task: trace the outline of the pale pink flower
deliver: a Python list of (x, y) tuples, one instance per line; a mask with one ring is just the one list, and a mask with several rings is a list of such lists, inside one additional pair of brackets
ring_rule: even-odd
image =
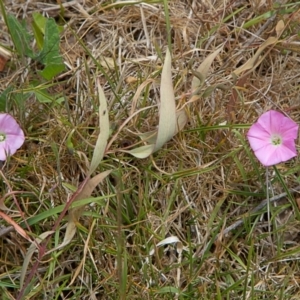
[(13, 155), (22, 145), (24, 143), (25, 137), (23, 131), (20, 127), (19, 125), (14, 118), (10, 115), (6, 113), (0, 113), (0, 160), (2, 161), (6, 160), (7, 156)]
[(292, 120), (281, 113), (273, 110), (270, 110), (259, 117), (258, 121), (251, 126), (247, 134), (250, 145), (259, 161), (265, 166), (269, 166), (289, 160), (297, 155), (295, 143), (298, 133), (298, 125)]

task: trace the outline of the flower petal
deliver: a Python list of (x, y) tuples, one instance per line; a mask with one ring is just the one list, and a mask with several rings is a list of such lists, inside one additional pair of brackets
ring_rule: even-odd
[[(258, 121), (251, 126), (247, 134), (250, 145), (259, 161), (265, 166), (269, 166), (289, 160), (297, 155), (295, 143), (295, 139), (297, 138), (299, 126), (292, 120), (279, 112), (272, 110), (270, 110), (259, 117)], [(281, 137), (282, 141), (281, 145), (273, 145), (271, 141), (271, 135), (277, 135)]]
[(260, 116), (257, 122), (259, 124), (269, 132), (275, 134), (281, 134), (290, 130), (291, 129), (295, 132), (294, 130), (298, 128), (298, 126), (295, 122), (278, 111), (270, 110)]
[(5, 140), (1, 142), (0, 143), (0, 160), (6, 160), (6, 159), (8, 155), (12, 155), (21, 147), (24, 142), (25, 138), (23, 130), (21, 128), (14, 118), (8, 114), (5, 113), (1, 114), (0, 112), (0, 133), (5, 134)]
[[(23, 144), (25, 139), (24, 134), (14, 135), (11, 134), (6, 136), (6, 141), (5, 139), (7, 149), (9, 149), (12, 156), (13, 153), (11, 152), (20, 148)], [(1, 148), (1, 144), (0, 142), (0, 146)], [(14, 152), (15, 153), (17, 151), (14, 151)], [(23, 131), (22, 132), (23, 134)]]
[(7, 134), (20, 134), (20, 131), (22, 131), (19, 125), (16, 121), (11, 115), (4, 113), (5, 114), (0, 114), (0, 132)]
[(259, 123), (254, 123), (250, 128), (247, 134), (247, 137), (249, 141), (251, 148), (255, 151), (270, 144), (270, 142), (271, 134), (264, 129)]
[(1, 147), (0, 148), (0, 159), (1, 161), (5, 161), (7, 156), (6, 155), (5, 148)]
[(265, 147), (258, 149), (260, 150), (255, 151), (255, 154), (259, 161), (265, 166), (271, 166), (279, 163), (284, 162), (296, 156), (298, 154), (296, 153), (290, 149), (282, 146), (278, 147), (275, 147), (271, 145)]

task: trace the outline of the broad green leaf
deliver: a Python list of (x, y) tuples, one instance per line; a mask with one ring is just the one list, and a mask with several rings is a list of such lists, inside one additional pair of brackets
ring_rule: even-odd
[[(45, 17), (41, 14), (37, 12), (33, 12), (32, 14), (33, 20), (32, 25), (35, 38), (38, 46), (40, 50), (43, 48), (44, 42), (44, 38), (46, 25), (48, 18)], [(63, 30), (64, 29), (63, 26), (56, 25), (58, 29), (58, 30), (60, 34)]]
[(89, 175), (90, 175), (96, 170), (100, 163), (104, 155), (108, 140), (110, 132), (109, 123), (109, 115), (108, 113), (106, 97), (105, 98), (104, 92), (98, 80), (97, 82), (98, 93), (99, 103), (99, 124), (100, 132), (98, 136), (93, 155), (91, 163), (89, 170)]
[(47, 19), (39, 13), (35, 12), (34, 11), (32, 15), (33, 19), (32, 26), (34, 35), (37, 45), (40, 51), (43, 47), (44, 39), (45, 27), (46, 21)]
[(59, 32), (56, 24), (53, 18), (49, 19), (47, 19), (45, 27), (44, 44), (43, 48), (39, 56), (40, 62), (46, 65), (54, 64), (58, 64), (62, 63), (62, 59), (60, 54), (59, 51), (59, 40), (60, 42)]
[(22, 92), (24, 93), (20, 92), (21, 93), (17, 92), (13, 92), (11, 95), (13, 100), (14, 100), (14, 101), (18, 106), (19, 107), (23, 109), (25, 109), (25, 104), (28, 99), (32, 94), (30, 93)]
[(45, 65), (44, 70), (40, 72), (43, 77), (48, 80), (52, 79), (55, 76), (65, 69), (62, 58), (59, 51), (59, 45), (60, 39), (58, 27), (54, 20), (52, 19), (47, 19), (45, 27), (45, 32), (44, 39), (43, 48), (39, 55), (39, 59), (41, 63)]
[(39, 102), (42, 103), (51, 103), (55, 100), (44, 90), (36, 90), (35, 89), (34, 94)]
[(21, 24), (14, 16), (9, 14), (8, 16), (7, 14), (7, 25), (12, 39), (17, 52), (20, 56), (27, 56), (31, 58), (34, 58), (35, 56), (30, 44), (31, 37), (28, 31), (25, 26), (25, 25)]
[(54, 77), (59, 74), (63, 71), (65, 70), (65, 68), (64, 64), (48, 64), (50, 65), (46, 65), (46, 66), (43, 70), (39, 72), (41, 76), (43, 76), (46, 80), (50, 80)]
[(33, 12), (32, 16), (33, 18), (33, 23), (37, 26), (39, 30), (42, 35), (45, 35), (45, 29), (48, 18), (44, 17), (44, 16), (37, 12)]

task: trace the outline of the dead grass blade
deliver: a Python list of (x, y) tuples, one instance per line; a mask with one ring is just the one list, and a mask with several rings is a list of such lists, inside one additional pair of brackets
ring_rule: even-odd
[(13, 226), (16, 231), (23, 237), (27, 240), (31, 242), (32, 241), (31, 239), (23, 228), (19, 226), (16, 222), (7, 215), (4, 213), (0, 211), (0, 217), (1, 217), (8, 223)]
[(84, 265), (88, 251), (89, 243), (90, 240), (93, 232), (93, 229), (96, 223), (95, 224), (95, 220), (93, 220), (91, 227), (89, 230), (89, 233), (87, 239), (84, 244), (84, 251), (82, 259), (80, 262), (79, 266), (76, 269), (70, 283), (69, 282), (69, 286), (73, 286), (72, 285), (76, 279), (82, 269), (82, 268)]
[(204, 60), (197, 69), (197, 71), (193, 71), (194, 75), (195, 75), (192, 80), (192, 90), (193, 92), (197, 89), (202, 86), (207, 76), (209, 69), (210, 68), (212, 63), (216, 57), (221, 51), (223, 48), (223, 46), (222, 46), (216, 50), (205, 58)]
[(266, 41), (262, 43), (253, 57), (248, 60), (245, 64), (235, 70), (233, 73), (237, 76), (246, 71), (257, 67), (264, 59), (265, 55), (263, 56), (261, 56), (261, 54), (264, 50), (268, 46), (276, 44), (278, 42), (278, 38), (276, 37), (269, 37)]
[(109, 136), (109, 118), (107, 108), (107, 103), (106, 98), (104, 94), (104, 92), (99, 82), (100, 81), (97, 81), (97, 85), (99, 101), (99, 124), (100, 130), (94, 151), (93, 155), (88, 174), (90, 175), (96, 170), (102, 159), (104, 155), (107, 144), (107, 143)]
[(266, 55), (267, 54), (265, 54), (261, 56), (262, 52), (269, 46), (273, 45), (273, 46), (277, 44), (281, 35), (284, 30), (284, 25), (283, 21), (279, 21), (276, 26), (276, 31), (277, 37), (269, 37), (266, 41), (262, 43), (258, 49), (253, 57), (248, 60), (245, 64), (235, 70), (233, 73), (237, 76), (246, 71), (251, 70), (257, 67), (264, 59)]

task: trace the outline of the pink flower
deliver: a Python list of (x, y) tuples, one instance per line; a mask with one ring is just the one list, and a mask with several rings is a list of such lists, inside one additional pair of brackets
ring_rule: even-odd
[(24, 142), (25, 138), (24, 134), (22, 130), (14, 118), (8, 114), (4, 113), (0, 113), (0, 160), (4, 161), (5, 159), (6, 161), (7, 156), (12, 155), (21, 147)]
[(295, 140), (298, 134), (298, 125), (292, 120), (281, 113), (273, 110), (270, 110), (259, 117), (258, 121), (251, 126), (247, 134), (250, 145), (259, 161), (265, 166), (269, 166), (289, 160), (297, 155), (295, 144)]

